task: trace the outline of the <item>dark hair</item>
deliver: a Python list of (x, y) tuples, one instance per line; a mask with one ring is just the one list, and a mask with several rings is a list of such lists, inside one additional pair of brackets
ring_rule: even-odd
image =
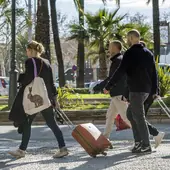
[(134, 29), (130, 30), (127, 34), (128, 36), (131, 35), (136, 36), (134, 37), (140, 38), (140, 34), (138, 30)]
[(115, 40), (110, 43), (113, 44), (121, 51), (123, 47), (122, 43), (118, 40)]

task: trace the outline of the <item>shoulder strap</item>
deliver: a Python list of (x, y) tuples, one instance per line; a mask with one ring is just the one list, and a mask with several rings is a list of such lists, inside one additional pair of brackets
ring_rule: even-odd
[(43, 65), (43, 61), (41, 59), (41, 64), (39, 73), (37, 75), (37, 68), (36, 63), (34, 58), (32, 58), (32, 60), (34, 67), (34, 77), (35, 77), (39, 76), (42, 70)]
[(35, 58), (31, 58), (34, 66), (34, 77), (37, 77), (37, 68), (36, 63), (34, 59)]
[(42, 70), (43, 65), (43, 61), (41, 59), (41, 64), (39, 74), (38, 72), (38, 76), (39, 76)]

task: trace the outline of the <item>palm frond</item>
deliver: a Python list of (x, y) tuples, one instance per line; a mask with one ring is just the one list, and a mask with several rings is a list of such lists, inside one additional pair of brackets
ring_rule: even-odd
[[(118, 6), (119, 8), (120, 6), (120, 0), (115, 0), (115, 1)], [(107, 0), (102, 0), (102, 1), (105, 5), (107, 2)]]
[(73, 0), (73, 1), (75, 5), (75, 6), (77, 10), (80, 6), (79, 0)]
[(95, 63), (99, 60), (99, 56), (94, 56), (96, 57), (92, 58), (92, 64), (97, 64)]
[(85, 55), (88, 57), (96, 55), (99, 55), (99, 52), (97, 51), (92, 51), (94, 50), (90, 51)]
[(151, 1), (152, 0), (147, 0), (146, 4), (148, 5)]
[(95, 40), (92, 40), (89, 44), (89, 45), (90, 48), (97, 47), (98, 49), (99, 45), (99, 40), (93, 39)]
[(77, 10), (84, 15), (84, 11), (83, 8), (84, 8), (81, 3), (81, 0), (73, 0), (74, 3)]

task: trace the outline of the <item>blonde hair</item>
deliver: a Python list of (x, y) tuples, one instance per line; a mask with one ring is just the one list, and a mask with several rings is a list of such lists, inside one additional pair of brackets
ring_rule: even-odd
[(25, 47), (28, 49), (35, 50), (40, 56), (44, 51), (44, 46), (40, 43), (39, 43), (36, 41), (32, 41)]

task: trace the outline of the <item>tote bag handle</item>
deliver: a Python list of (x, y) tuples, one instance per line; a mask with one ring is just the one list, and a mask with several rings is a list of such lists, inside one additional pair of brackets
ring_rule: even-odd
[(40, 75), (41, 71), (42, 71), (43, 61), (41, 59), (41, 65), (39, 73), (37, 75), (37, 68), (36, 63), (34, 58), (32, 58), (32, 60), (34, 67), (34, 78)]

